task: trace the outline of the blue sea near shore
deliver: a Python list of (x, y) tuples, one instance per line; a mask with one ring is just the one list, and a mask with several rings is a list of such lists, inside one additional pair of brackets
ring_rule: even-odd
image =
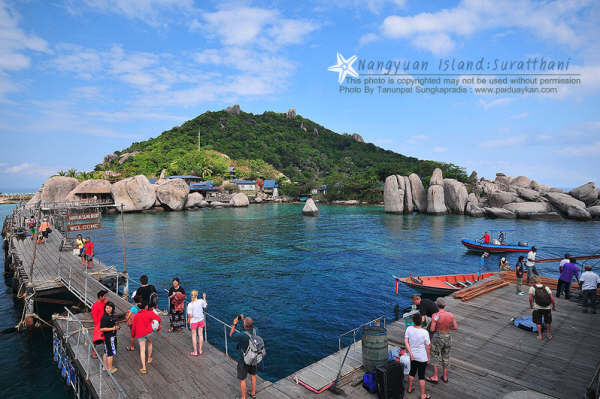
[[(564, 252), (588, 254), (599, 251), (600, 231), (598, 222), (502, 220), (479, 219), (462, 216), (386, 215), (381, 206), (349, 207), (320, 205), (321, 216), (316, 218), (302, 217), (300, 204), (254, 205), (247, 208), (125, 215), (128, 271), (133, 279), (145, 273), (157, 288), (169, 288), (172, 277), (178, 276), (187, 292), (194, 288), (207, 293), (209, 313), (229, 322), (240, 312), (253, 317), (267, 346), (268, 353), (262, 376), (272, 380), (279, 379), (337, 350), (339, 334), (381, 315), (393, 318), (396, 303), (402, 309), (410, 304), (411, 290), (402, 286), (396, 297), (393, 276), (464, 273), (479, 271), (479, 256), (466, 252), (460, 242), (461, 238), (478, 238), (487, 230), (494, 228), (515, 229), (514, 239), (537, 245), (539, 258), (561, 256)], [(64, 391), (52, 366), (49, 339), (12, 334), (0, 337), (1, 395), (65, 397)], [(95, 243), (97, 256), (105, 263), (122, 267), (121, 220), (120, 215), (103, 216), (103, 229), (89, 232)], [(19, 316), (9, 288), (4, 287), (1, 298), (0, 327), (14, 325)], [(223, 349), (223, 328), (209, 319), (209, 341)], [(543, 274), (557, 276), (555, 264), (539, 264)], [(490, 256), (485, 270), (496, 270), (499, 256)], [(0, 207), (0, 215), (7, 215), (9, 207)], [(514, 265), (517, 255), (508, 255), (509, 262)], [(34, 353), (38, 362), (30, 362), (27, 357)], [(166, 295), (162, 295), (161, 307), (166, 307)], [(30, 390), (28, 395), (23, 393), (23, 386)], [(515, 309), (516, 314), (526, 309)]]

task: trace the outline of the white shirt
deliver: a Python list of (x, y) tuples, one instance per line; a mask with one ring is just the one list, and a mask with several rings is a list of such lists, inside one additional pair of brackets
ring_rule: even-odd
[(527, 257), (527, 261), (525, 265), (530, 267), (535, 265), (535, 263), (536, 253), (532, 251), (529, 251)]
[(558, 270), (562, 270), (562, 268), (565, 264), (570, 262), (570, 260), (565, 258), (566, 259), (561, 260), (559, 266), (560, 269)]
[(429, 345), (430, 343), (429, 333), (422, 328), (416, 328), (413, 326), (409, 326), (405, 332), (405, 338), (409, 338), (408, 339), (414, 360), (422, 362), (427, 362), (428, 358), (427, 356), (426, 345)]
[(400, 362), (404, 367), (404, 375), (409, 375), (410, 371), (410, 355), (407, 353), (400, 357)]
[(206, 303), (203, 299), (199, 299), (188, 304), (187, 309), (187, 313), (191, 318), (190, 323), (197, 323), (204, 320), (204, 314), (203, 309), (207, 307)]
[(583, 282), (582, 286), (582, 290), (593, 290), (597, 288), (598, 283), (600, 283), (600, 277), (595, 273), (591, 271), (586, 271), (581, 275), (580, 280), (580, 282)]

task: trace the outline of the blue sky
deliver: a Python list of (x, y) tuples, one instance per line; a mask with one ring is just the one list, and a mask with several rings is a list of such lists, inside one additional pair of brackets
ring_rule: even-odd
[[(599, 2), (582, 0), (530, 1), (519, 0), (495, 1), (338, 0), (297, 2), (161, 0), (0, 0), (0, 133), (2, 140), (0, 167), (0, 191), (36, 188), (58, 169), (91, 170), (107, 154), (158, 134), (202, 113), (239, 103), (244, 111), (259, 113), (268, 110), (284, 112), (289, 108), (337, 132), (359, 132), (367, 142), (411, 156), (456, 163), (491, 179), (500, 171), (513, 176), (526, 175), (542, 183), (568, 188), (590, 181), (600, 182), (600, 101)], [(561, 86), (555, 95), (486, 95), (473, 93), (445, 95), (395, 95), (339, 94), (337, 74), (326, 69), (336, 63), (336, 53), (368, 60), (425, 60), (436, 66), (440, 58), (523, 60), (533, 56), (570, 61), (569, 72), (580, 74), (581, 84), (576, 87)]]

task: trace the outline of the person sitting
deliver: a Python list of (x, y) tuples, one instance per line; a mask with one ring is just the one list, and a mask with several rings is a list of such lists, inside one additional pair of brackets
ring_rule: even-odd
[(505, 237), (503, 232), (500, 232), (499, 237), (498, 235), (498, 240), (500, 243), (500, 245), (506, 245)]
[(499, 266), (500, 271), (509, 271), (511, 270), (509, 262), (507, 261), (505, 257), (502, 257), (500, 261)]
[(482, 242), (488, 244), (490, 243), (490, 236), (488, 232), (485, 232), (483, 236), (479, 239), (484, 241)]

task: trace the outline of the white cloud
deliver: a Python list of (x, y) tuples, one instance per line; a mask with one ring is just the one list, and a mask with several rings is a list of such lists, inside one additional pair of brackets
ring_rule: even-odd
[(437, 147), (433, 147), (432, 151), (436, 153), (440, 153), (447, 152), (449, 148), (441, 146), (435, 146)]
[(530, 115), (526, 112), (522, 112), (522, 113), (512, 115), (508, 118), (515, 120), (518, 120), (527, 118)]
[(430, 51), (436, 55), (444, 55), (450, 53), (454, 49), (455, 45), (448, 35), (443, 33), (436, 33), (434, 34), (425, 34), (416, 36), (411, 42), (416, 46)]
[(506, 105), (514, 101), (517, 98), (513, 98), (505, 97), (486, 102), (485, 100), (481, 99), (479, 100), (479, 104), (486, 110), (499, 106)]
[(57, 168), (49, 166), (45, 166), (33, 163), (25, 162), (24, 163), (13, 165), (2, 164), (0, 167), (0, 174), (10, 174), (27, 175), (36, 176), (43, 175), (41, 176), (50, 175), (56, 173)]
[(576, 146), (572, 146), (566, 147), (558, 151), (559, 154), (571, 156), (582, 157), (586, 157), (588, 156), (593, 157), (597, 157), (600, 152), (600, 141), (596, 141), (598, 142), (591, 143), (587, 145)]
[(527, 138), (526, 136), (514, 136), (512, 137), (504, 137), (494, 140), (487, 140), (480, 143), (479, 146), (483, 148), (492, 148), (507, 147), (516, 146), (524, 144)]
[(409, 138), (406, 142), (406, 144), (411, 145), (415, 145), (419, 144), (428, 139), (428, 136), (420, 134), (421, 135), (414, 135), (410, 137)]
[(359, 47), (362, 47), (368, 44), (376, 41), (379, 40), (379, 36), (377, 34), (373, 33), (368, 33), (363, 35), (362, 35), (359, 40)]
[[(114, 14), (123, 16), (130, 19), (139, 20), (153, 27), (157, 27), (166, 25), (170, 19), (168, 15), (174, 13), (178, 14), (179, 19), (194, 9), (193, 0), (84, 0), (84, 4), (91, 9), (108, 14)], [(68, 8), (75, 13), (80, 13), (81, 4), (71, 2)]]

